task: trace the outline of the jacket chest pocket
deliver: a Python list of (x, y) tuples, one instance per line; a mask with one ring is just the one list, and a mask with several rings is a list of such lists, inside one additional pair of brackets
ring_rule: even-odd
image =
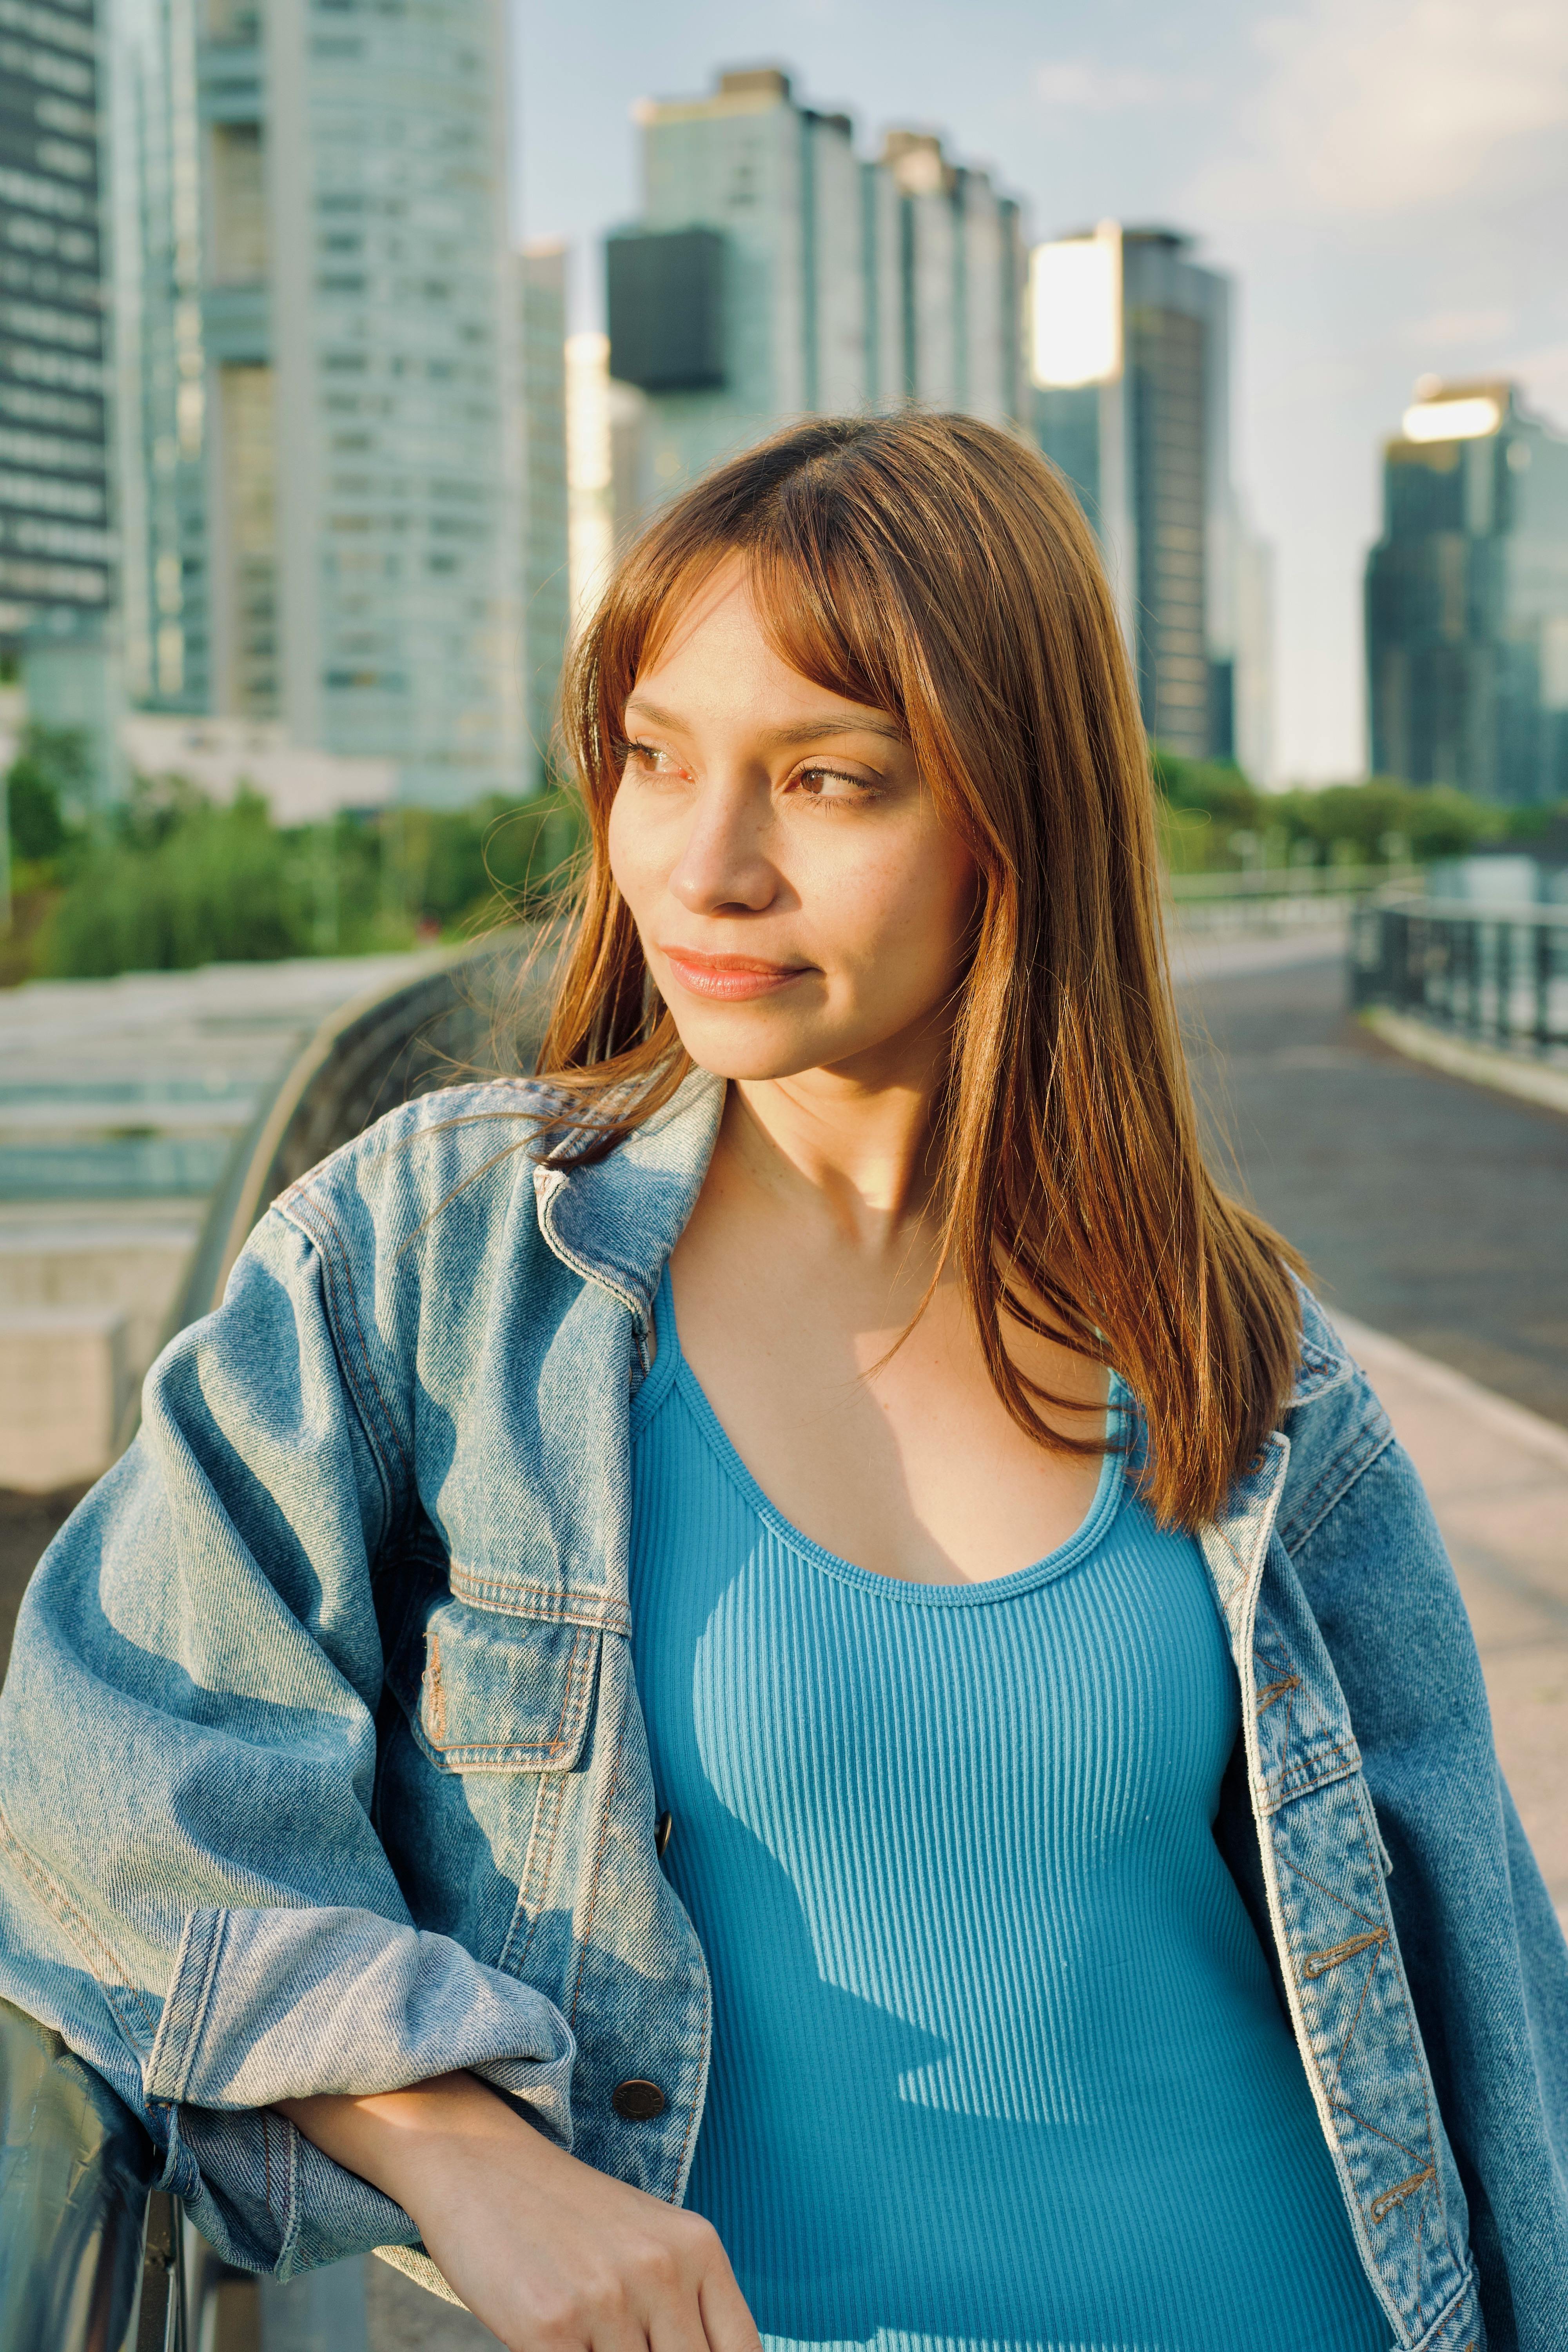
[(424, 1619), (424, 1666), (410, 1718), (417, 1743), (432, 1763), (451, 1772), (569, 1772), (580, 1762), (595, 1687), (603, 1635), (597, 1625), (497, 1612), (444, 1596), (432, 1602)]

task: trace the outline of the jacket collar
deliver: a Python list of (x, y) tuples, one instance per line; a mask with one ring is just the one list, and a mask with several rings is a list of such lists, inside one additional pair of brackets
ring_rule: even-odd
[(696, 1067), (685, 1078), (669, 1103), (602, 1160), (565, 1170), (541, 1165), (534, 1169), (536, 1212), (542, 1235), (555, 1255), (584, 1277), (599, 1285), (627, 1306), (639, 1336), (647, 1331), (662, 1269), (690, 1214), (711, 1159), (725, 1097), (725, 1081)]
[[(666, 1107), (602, 1160), (568, 1171), (539, 1166), (534, 1171), (536, 1211), (542, 1234), (554, 1255), (585, 1278), (596, 1282), (628, 1307), (639, 1335), (647, 1330), (662, 1269), (690, 1214), (711, 1159), (725, 1097), (725, 1080), (694, 1067)], [(1310, 1292), (1299, 1283), (1302, 1317), (1302, 1347), (1288, 1410), (1312, 1402), (1350, 1377), (1354, 1368), (1334, 1328)]]
[(1351, 1378), (1355, 1366), (1327, 1316), (1312, 1294), (1298, 1281), (1302, 1317), (1301, 1348), (1295, 1382), (1287, 1402), (1288, 1410), (1310, 1402)]

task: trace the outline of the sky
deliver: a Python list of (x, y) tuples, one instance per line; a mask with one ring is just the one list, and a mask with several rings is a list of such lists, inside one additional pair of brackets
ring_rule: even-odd
[(1380, 451), (1420, 376), (1514, 375), (1530, 404), (1568, 432), (1568, 0), (1304, 0), (1271, 7), (1223, 0), (1101, 0), (1091, 9), (1019, 0), (575, 0), (572, 8), (513, 0), (514, 222), (522, 236), (563, 236), (572, 247), (574, 325), (602, 323), (602, 234), (638, 211), (637, 100), (704, 92), (720, 66), (782, 63), (805, 103), (848, 110), (868, 155), (892, 122), (940, 130), (956, 161), (988, 165), (1022, 202), (1031, 240), (1110, 217), (1186, 228), (1201, 240), (1196, 257), (1234, 273), (1239, 291), (1232, 405), (1236, 470), (1258, 526), (1275, 549), (1277, 780), (1318, 782), (1365, 772), (1360, 587), (1365, 551), (1379, 531)]

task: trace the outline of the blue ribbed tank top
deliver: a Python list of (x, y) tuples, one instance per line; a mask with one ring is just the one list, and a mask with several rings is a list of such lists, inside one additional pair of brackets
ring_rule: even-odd
[(1239, 1717), (1234, 1671), (1196, 1544), (1156, 1526), (1111, 1454), (1079, 1533), (1036, 1566), (980, 1585), (915, 1585), (859, 1570), (808, 1540), (778, 1514), (746, 1471), (679, 1350), (668, 1276), (657, 1304), (657, 1363), (633, 1402), (633, 1653), (658, 1801), (673, 1817), (665, 1865), (705, 1948), (713, 1989), (712, 2064), (687, 2201), (714, 2222), (768, 2346), (941, 2347), (951, 2352), (1385, 2352), (1391, 2335), (1362, 2268), (1301, 2066), (1256, 1935), (1210, 1832)]

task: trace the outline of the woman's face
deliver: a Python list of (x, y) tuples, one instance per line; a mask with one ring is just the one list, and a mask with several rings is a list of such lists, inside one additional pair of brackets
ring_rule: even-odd
[(904, 1067), (926, 1067), (961, 968), (976, 879), (972, 859), (940, 818), (897, 722), (816, 685), (784, 663), (759, 628), (746, 572), (737, 559), (721, 569), (681, 615), (658, 659), (638, 674), (624, 719), (629, 751), (609, 821), (610, 868), (635, 919), (654, 981), (694, 1062), (726, 1078), (774, 1079), (816, 1067), (857, 1066), (867, 1078), (896, 1079)]

